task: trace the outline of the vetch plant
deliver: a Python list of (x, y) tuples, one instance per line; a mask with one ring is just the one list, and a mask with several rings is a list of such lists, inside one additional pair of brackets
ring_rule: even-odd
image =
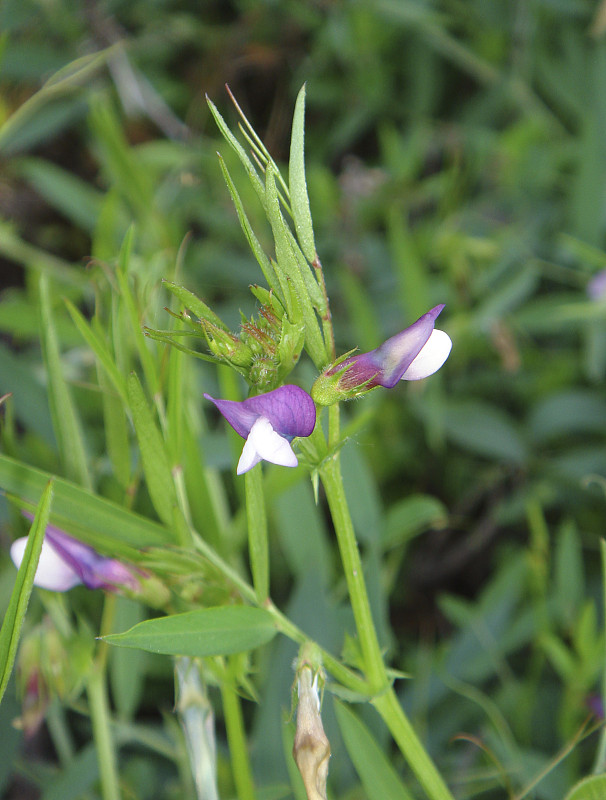
[[(437, 306), (407, 329), (373, 351), (337, 361), (330, 310), (321, 262), (316, 251), (304, 170), (303, 139), (304, 92), (302, 88), (296, 104), (291, 143), (288, 184), (240, 108), (242, 130), (255, 155), (254, 164), (210, 100), (209, 105), (223, 135), (235, 151), (246, 170), (269, 221), (275, 245), (275, 260), (265, 255), (249, 221), (234, 182), (222, 159), (220, 163), (244, 233), (269, 285), (261, 296), (281, 311), (272, 316), (273, 341), (282, 341), (282, 331), (297, 331), (297, 346), (289, 349), (285, 369), (281, 369), (280, 348), (271, 348), (274, 381), (295, 367), (302, 348), (319, 370), (331, 363), (313, 387), (311, 397), (301, 388), (285, 384), (260, 395), (246, 339), (252, 328), (244, 326), (239, 337), (226, 330), (206, 304), (180, 287), (170, 286), (170, 291), (186, 303), (182, 321), (195, 332), (187, 309), (196, 313), (213, 356), (229, 364), (247, 380), (253, 395), (242, 401), (209, 399), (246, 442), (236, 472), (245, 475), (250, 560), (256, 602), (276, 613), (269, 598), (269, 566), (267, 523), (262, 478), (255, 466), (263, 459), (284, 466), (294, 467), (298, 462), (289, 442), (295, 437), (310, 437), (305, 455), (323, 485), (336, 534), (353, 613), (360, 652), (359, 673), (342, 664), (338, 666), (330, 655), (320, 650), (320, 662), (342, 685), (366, 697), (377, 709), (431, 800), (450, 800), (450, 792), (407, 719), (395, 693), (383, 657), (371, 611), (358, 546), (344, 490), (339, 461), (340, 430), (338, 402), (380, 385), (391, 388), (401, 379), (419, 380), (438, 370), (450, 353), (451, 339), (444, 332), (434, 330), (435, 320), (444, 305)], [(327, 437), (316, 423), (314, 402), (328, 406)], [(181, 338), (167, 332), (148, 331), (154, 338), (183, 347)], [(310, 716), (310, 687), (304, 682), (302, 720)], [(320, 767), (309, 763), (300, 744), (295, 746), (307, 773)], [(309, 798), (321, 796), (314, 781), (306, 782)], [(328, 760), (323, 753), (321, 783), (325, 782)], [(294, 233), (285, 221), (284, 211), (294, 220)]]
[[(120, 798), (120, 756), (114, 737), (106, 685), (108, 645), (174, 656), (179, 690), (177, 712), (181, 715), (198, 798), (213, 796), (220, 771), (209, 725), (214, 713), (201, 678), (209, 676), (219, 691), (236, 795), (242, 800), (255, 800), (256, 790), (242, 708), (242, 697), (256, 698), (254, 652), (280, 634), (302, 650), (297, 675), (297, 725), (293, 752), (310, 798), (326, 797), (330, 748), (320, 718), (317, 678), (326, 675), (325, 691), (374, 706), (429, 800), (452, 800), (450, 790), (407, 717), (394, 687), (395, 674), (386, 662), (369, 599), (364, 570), (341, 471), (340, 456), (345, 437), (341, 429), (339, 403), (376, 387), (429, 376), (445, 362), (452, 344), (446, 333), (434, 329), (441, 304), (373, 351), (337, 358), (330, 305), (322, 265), (316, 249), (306, 182), (304, 156), (304, 88), (296, 101), (287, 180), (240, 109), (241, 131), (253, 156), (249, 154), (209, 100), (209, 107), (225, 139), (243, 165), (271, 229), (273, 252), (266, 255), (224, 159), (219, 162), (244, 235), (267, 283), (250, 287), (260, 306), (257, 318), (242, 317), (239, 332), (233, 332), (205, 301), (171, 279), (163, 283), (180, 307), (169, 309), (172, 328), (140, 327), (141, 316), (151, 303), (133, 274), (134, 230), (125, 237), (114, 274), (104, 289), (110, 302), (98, 302), (92, 322), (69, 300), (67, 307), (73, 323), (95, 355), (99, 391), (103, 399), (107, 460), (124, 499), (121, 505), (94, 492), (80, 421), (59, 361), (49, 284), (42, 282), (45, 347), (57, 431), (70, 481), (56, 479), (53, 511), (70, 531), (86, 530), (86, 545), (45, 520), (45, 542), (39, 525), (33, 543), (15, 542), (12, 555), (33, 582), (62, 592), (79, 583), (106, 590), (99, 641), (86, 685), (104, 800)], [(321, 488), (336, 539), (353, 622), (340, 655), (314, 641), (272, 599), (269, 496), (260, 462), (292, 468), (298, 465), (297, 449), (304, 453), (304, 468), (288, 476), (300, 479), (308, 468), (318, 502)], [(211, 402), (245, 443), (238, 461), (235, 496), (245, 502), (245, 513), (233, 512), (218, 473), (207, 464), (208, 453), (198, 450), (203, 427), (194, 416), (207, 413)], [(38, 502), (44, 476), (31, 469), (26, 485), (11, 460), (0, 456), (1, 485), (28, 504)], [(164, 616), (141, 620), (116, 632), (116, 591), (135, 592), (142, 601), (164, 610)], [(203, 392), (208, 403), (200, 406), (198, 387), (186, 360), (192, 355), (217, 366), (221, 398)], [(289, 377), (305, 356), (318, 377), (309, 393)], [(234, 534), (246, 525), (250, 582), (242, 568), (242, 552), (233, 548)], [(340, 714), (344, 737), (352, 724), (358, 736), (362, 723)], [(162, 591), (154, 601), (146, 581), (156, 580)], [(32, 544), (41, 549), (39, 572), (35, 572)], [(77, 463), (66, 459), (74, 442), (80, 455)], [(395, 778), (400, 796), (408, 796), (404, 781)], [(196, 750), (204, 747), (203, 770)], [(145, 514), (131, 510), (136, 499)], [(136, 496), (144, 482), (146, 496)], [(191, 338), (204, 347), (189, 346)]]

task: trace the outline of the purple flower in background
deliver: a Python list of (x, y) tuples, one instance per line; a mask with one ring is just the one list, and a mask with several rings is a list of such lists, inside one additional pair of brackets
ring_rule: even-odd
[(445, 305), (441, 304), (432, 309), (403, 331), (390, 338), (377, 348), (366, 353), (352, 356), (332, 366), (318, 378), (311, 392), (315, 401), (324, 405), (329, 405), (341, 399), (348, 399), (378, 386), (393, 388), (401, 380), (420, 380), (436, 372), (443, 364), (449, 355), (452, 345), (450, 338), (444, 331), (435, 329), (435, 321)]
[(305, 437), (310, 435), (315, 427), (316, 413), (314, 402), (308, 393), (294, 385), (285, 385), (267, 393), (252, 397), (240, 402), (213, 398), (206, 393), (204, 397), (214, 403), (224, 417), (236, 432), (246, 440), (237, 468), (237, 475), (245, 473), (262, 460), (288, 467), (295, 467), (299, 463), (290, 443), (296, 437)]
[[(36, 586), (53, 591), (66, 591), (81, 583), (91, 589), (100, 589), (115, 591), (123, 588), (138, 592), (140, 585), (132, 570), (117, 560), (102, 556), (89, 546), (68, 535), (53, 525), (47, 525), (39, 561), (34, 580)], [(13, 561), (17, 567), (21, 565), (28, 537), (22, 537), (13, 542), (10, 553)], [(33, 519), (32, 515), (27, 512), (23, 512), (26, 517)]]
[(596, 273), (588, 283), (586, 289), (589, 299), (595, 302), (603, 300), (606, 296), (606, 270), (601, 270), (600, 272)]

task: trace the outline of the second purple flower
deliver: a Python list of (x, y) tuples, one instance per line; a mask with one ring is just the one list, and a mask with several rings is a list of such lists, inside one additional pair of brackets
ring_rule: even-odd
[(376, 349), (338, 361), (326, 370), (316, 381), (312, 389), (312, 397), (319, 405), (330, 405), (341, 400), (350, 399), (378, 386), (393, 388), (402, 380), (420, 380), (436, 372), (443, 364), (449, 355), (452, 345), (450, 338), (444, 331), (435, 329), (435, 320), (444, 308), (443, 304), (433, 308), (404, 330), (388, 339)]

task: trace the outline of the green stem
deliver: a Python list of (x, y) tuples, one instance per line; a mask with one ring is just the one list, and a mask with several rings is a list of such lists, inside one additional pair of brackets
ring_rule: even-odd
[[(87, 691), (91, 721), (93, 730), (93, 737), (98, 760), (101, 789), (103, 800), (120, 800), (120, 796), (117, 765), (117, 758), (111, 731), (111, 723), (109, 705), (106, 688), (106, 669), (109, 646), (106, 642), (100, 641), (97, 645), (97, 651), (87, 683)], [(105, 598), (99, 636), (104, 636), (112, 631), (116, 602), (116, 595), (108, 593)]]
[(236, 791), (236, 796), (241, 800), (255, 800), (255, 791), (248, 753), (241, 706), (239, 697), (228, 680), (221, 682), (221, 690), (226, 730), (231, 760), (232, 770)]
[(384, 720), (404, 756), (431, 800), (452, 800), (452, 796), (441, 776), (416, 734), (401, 706), (392, 687), (388, 686), (388, 678), (373, 621), (356, 538), (344, 490), (338, 455), (324, 464), (320, 471), (334, 525), (353, 611), (370, 692), (375, 695), (372, 701)]
[(388, 690), (371, 701), (388, 727), (394, 739), (429, 798), (433, 800), (453, 800), (452, 795), (430, 757), (419, 739), (407, 717), (393, 689)]
[[(603, 726), (600, 735), (598, 747), (592, 771), (595, 774), (601, 774), (606, 768), (606, 730)], [(602, 539), (600, 542), (600, 547), (602, 570), (602, 600), (604, 612), (606, 610), (606, 542)], [(604, 702), (606, 695), (606, 666), (604, 666), (601, 678), (601, 688), (602, 702)], [(602, 662), (606, 665), (606, 659)]]
[(324, 463), (319, 472), (326, 494), (335, 530), (355, 621), (369, 687), (372, 694), (378, 694), (386, 688), (388, 680), (371, 612), (359, 551), (343, 485), (338, 455)]
[(269, 561), (267, 519), (263, 489), (262, 470), (260, 465), (245, 473), (245, 487), (248, 534), (249, 554), (253, 583), (258, 603), (263, 606), (269, 595)]
[(274, 617), (279, 631), (293, 641), (300, 645), (310, 643), (316, 648), (321, 656), (322, 664), (330, 674), (344, 686), (352, 691), (367, 697), (369, 696), (369, 687), (367, 681), (345, 666), (337, 659), (312, 640), (302, 631), (270, 601), (264, 606)]
[(87, 684), (87, 691), (95, 746), (98, 762), (102, 796), (103, 800), (120, 800), (116, 755), (110, 729), (110, 715), (105, 683), (105, 672), (96, 662), (92, 668)]

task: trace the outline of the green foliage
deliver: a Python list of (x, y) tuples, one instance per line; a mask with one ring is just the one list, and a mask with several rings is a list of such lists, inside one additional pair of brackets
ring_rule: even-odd
[[(589, 281), (606, 268), (603, 145), (606, 54), (601, 4), (361, 0), (355, 3), (152, 3), (27, 2), (2, 3), (0, 58), (0, 395), (0, 489), (10, 502), (2, 502), (0, 731), (8, 762), (0, 766), (0, 792), (10, 796), (13, 775), (26, 776), (45, 798), (120, 796), (154, 799), (196, 796), (181, 719), (201, 737), (216, 712), (218, 796), (305, 797), (291, 760), (292, 724), (286, 725), (297, 646), (311, 642), (327, 676), (322, 716), (332, 751), (328, 786), (332, 798), (448, 796), (427, 765), (408, 765), (412, 740), (367, 706), (391, 695), (386, 685), (372, 697), (370, 677), (392, 681), (420, 742), (456, 797), (586, 800), (603, 795), (606, 739), (588, 713), (606, 685), (603, 545), (606, 477), (606, 305), (588, 294)], [(441, 301), (447, 305), (439, 321), (455, 343), (447, 365), (430, 379), (342, 405), (340, 431), (333, 410), (322, 412), (316, 437), (297, 445), (301, 468), (234, 476), (234, 436), (202, 399), (203, 392), (236, 400), (290, 381), (306, 388), (337, 355), (372, 349)], [(30, 591), (45, 516), (74, 537), (137, 570), (142, 590), (125, 598), (77, 588), (63, 598)], [(70, 692), (52, 685), (52, 658), (40, 672), (35, 703), (54, 746), (44, 762), (17, 753), (12, 671), (24, 708), (34, 701), (23, 678), (26, 651), (51, 622), (68, 652)], [(344, 572), (321, 479), (339, 458), (374, 627), (387, 669), (369, 668), (368, 632), (349, 602), (353, 572)], [(202, 701), (174, 707), (172, 661), (144, 651), (197, 656)], [(17, 574), (6, 554), (11, 539), (25, 532), (18, 509), (39, 510), (25, 560)], [(234, 113), (222, 87), (227, 79), (239, 100)]]
[(277, 632), (271, 615), (262, 609), (245, 606), (224, 606), (204, 609), (141, 622), (126, 632), (104, 637), (107, 642), (118, 646), (142, 649), (148, 652), (199, 657), (230, 654), (248, 651), (270, 641)]
[(0, 700), (4, 697), (16, 656), (20, 635), (24, 622), (37, 568), (52, 500), (52, 483), (49, 482), (42, 497), (30, 531), (27, 545), (0, 631)]

